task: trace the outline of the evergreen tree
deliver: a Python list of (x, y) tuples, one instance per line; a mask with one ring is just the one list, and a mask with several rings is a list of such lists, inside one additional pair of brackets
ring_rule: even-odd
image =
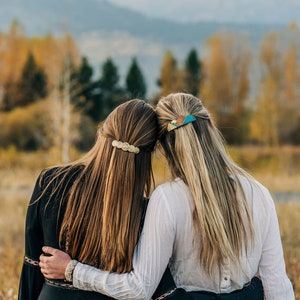
[(145, 82), (144, 77), (140, 69), (136, 58), (133, 58), (132, 61), (131, 65), (128, 71), (126, 78), (126, 87), (129, 98), (140, 98), (144, 99), (146, 94), (146, 86)]
[(83, 88), (88, 85), (89, 85), (92, 79), (93, 73), (93, 69), (89, 64), (88, 60), (86, 57), (82, 57), (81, 65), (80, 66), (78, 72), (78, 81), (81, 85)]
[(99, 117), (102, 119), (106, 118), (109, 113), (116, 107), (120, 104), (124, 102), (125, 98), (125, 94), (123, 90), (118, 86), (119, 80), (119, 76), (117, 67), (111, 58), (108, 58), (102, 66), (101, 75), (99, 82), (100, 92), (98, 100), (98, 106), (101, 111), (99, 111)]
[(21, 77), (17, 86), (18, 94), (17, 92), (16, 106), (24, 106), (34, 102), (45, 97), (47, 93), (47, 82), (46, 75), (43, 69), (39, 67), (36, 63), (33, 55), (30, 52), (27, 59), (22, 72)]
[(186, 59), (185, 64), (185, 89), (187, 92), (197, 96), (199, 92), (199, 89), (201, 77), (201, 64), (196, 51), (195, 49), (192, 49), (189, 53)]
[(11, 80), (7, 80), (7, 82), (4, 82), (3, 89), (3, 95), (2, 97), (0, 110), (3, 111), (10, 111), (14, 109), (17, 105), (16, 106), (17, 90), (17, 84)]
[(83, 113), (93, 118), (94, 118), (94, 96), (95, 84), (92, 79), (93, 75), (93, 68), (89, 64), (87, 57), (82, 57), (81, 63), (79, 67), (73, 72), (72, 76), (72, 80), (75, 86), (75, 91), (72, 100), (76, 107), (82, 108)]
[(119, 76), (117, 66), (116, 66), (111, 58), (108, 58), (104, 63), (102, 67), (102, 69), (100, 81), (100, 85), (103, 90), (108, 91), (112, 91), (117, 90), (119, 80)]

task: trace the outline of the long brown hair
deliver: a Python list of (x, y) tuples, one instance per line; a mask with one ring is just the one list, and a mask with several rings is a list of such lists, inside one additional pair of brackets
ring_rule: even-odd
[[(157, 118), (154, 109), (144, 101), (135, 99), (124, 103), (116, 108), (107, 118), (102, 127), (98, 129), (96, 142), (92, 149), (83, 157), (65, 168), (63, 179), (57, 184), (62, 184), (68, 174), (79, 168), (80, 172), (70, 191), (66, 208), (60, 231), (60, 244), (71, 256), (85, 263), (99, 267), (104, 270), (108, 270), (121, 273), (131, 271), (133, 254), (138, 238), (143, 211), (145, 204), (145, 197), (149, 197), (153, 182), (153, 176), (151, 166), (151, 153), (155, 146), (157, 138)], [(133, 153), (111, 146), (114, 140), (126, 142), (139, 148), (139, 153)]]
[[(160, 131), (159, 138), (166, 155), (173, 177), (180, 177), (190, 189), (195, 203), (194, 220), (195, 232), (200, 239), (199, 259), (201, 265), (208, 274), (212, 274), (215, 269), (220, 267), (229, 260), (234, 263), (239, 264), (242, 252), (252, 243), (254, 237), (252, 221), (244, 193), (237, 175), (241, 174), (250, 179), (249, 175), (235, 164), (231, 159), (225, 148), (225, 143), (219, 131), (214, 125), (208, 112), (199, 99), (189, 94), (178, 93), (167, 96), (159, 100), (156, 111), (158, 116)], [(196, 117), (195, 121), (172, 131), (167, 130), (168, 124), (179, 117), (190, 115)]]

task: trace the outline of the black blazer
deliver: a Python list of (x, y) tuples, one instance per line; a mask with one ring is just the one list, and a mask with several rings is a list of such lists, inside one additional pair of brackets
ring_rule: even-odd
[[(18, 300), (52, 299), (61, 299), (65, 300), (72, 299), (102, 299), (106, 300), (111, 298), (95, 292), (88, 292), (79, 290), (62, 280), (46, 280), (43, 276), (38, 265), (39, 257), (42, 253), (42, 246), (47, 245), (55, 248), (59, 248), (59, 234), (60, 228), (67, 202), (67, 195), (72, 185), (80, 172), (81, 168), (74, 169), (65, 179), (63, 184), (57, 191), (52, 194), (52, 191), (55, 181), (51, 186), (49, 190), (37, 201), (45, 188), (53, 177), (54, 173), (58, 170), (58, 166), (42, 172), (39, 176), (36, 182), (27, 211), (26, 219), (25, 238), (25, 254), (20, 279)], [(61, 176), (56, 180), (61, 180)]]

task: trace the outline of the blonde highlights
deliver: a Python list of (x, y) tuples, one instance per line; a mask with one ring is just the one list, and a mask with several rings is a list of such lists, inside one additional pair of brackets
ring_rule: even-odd
[[(253, 238), (253, 226), (245, 196), (237, 176), (239, 174), (249, 176), (233, 162), (225, 149), (223, 138), (212, 122), (207, 111), (199, 99), (189, 94), (179, 93), (169, 95), (159, 100), (157, 107), (157, 112), (160, 129), (160, 140), (165, 152), (173, 177), (179, 177), (187, 184), (191, 191), (195, 203), (194, 220), (195, 233), (200, 237), (201, 245), (199, 252), (200, 263), (208, 275), (225, 264), (228, 258), (231, 262), (238, 264), (244, 249), (246, 250)], [(167, 127), (172, 120), (176, 119), (180, 115), (193, 115), (197, 120), (172, 131), (168, 132)]]
[[(151, 153), (154, 148), (157, 138), (157, 119), (154, 109), (144, 101), (135, 99), (127, 102), (116, 108), (108, 117), (101, 128), (99, 128), (97, 139), (94, 146), (84, 157), (70, 165), (64, 172), (69, 173), (77, 167), (81, 169), (76, 180), (71, 188), (60, 232), (60, 244), (72, 257), (84, 263), (90, 264), (105, 270), (121, 273), (131, 271), (134, 248), (138, 240), (141, 225), (142, 215), (146, 205), (145, 197), (149, 197), (153, 182), (153, 176), (151, 166)], [(139, 153), (123, 151), (111, 145), (114, 140), (125, 141), (139, 148)]]

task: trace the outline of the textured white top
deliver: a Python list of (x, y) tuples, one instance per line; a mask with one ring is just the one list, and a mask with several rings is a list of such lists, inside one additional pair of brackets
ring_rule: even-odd
[(75, 287), (86, 290), (92, 290), (108, 295), (117, 299), (150, 299), (156, 288), (168, 263), (177, 286), (189, 290), (204, 290), (218, 293), (231, 291), (242, 288), (254, 276), (259, 272), (262, 280), (265, 293), (267, 300), (294, 300), (294, 295), (292, 285), (286, 274), (282, 248), (277, 217), (273, 201), (268, 190), (259, 183), (253, 184), (243, 177), (240, 178), (253, 217), (255, 236), (254, 246), (247, 254), (242, 256), (243, 270), (234, 268), (229, 262), (223, 266), (221, 272), (216, 272), (213, 280), (207, 277), (199, 264), (198, 253), (199, 239), (193, 240), (193, 231), (192, 214), (194, 207), (193, 200), (188, 187), (179, 179), (160, 185), (153, 193), (149, 202), (142, 234), (134, 255), (134, 271), (124, 274), (117, 274), (99, 270), (89, 266), (78, 263), (73, 273), (73, 283)]

